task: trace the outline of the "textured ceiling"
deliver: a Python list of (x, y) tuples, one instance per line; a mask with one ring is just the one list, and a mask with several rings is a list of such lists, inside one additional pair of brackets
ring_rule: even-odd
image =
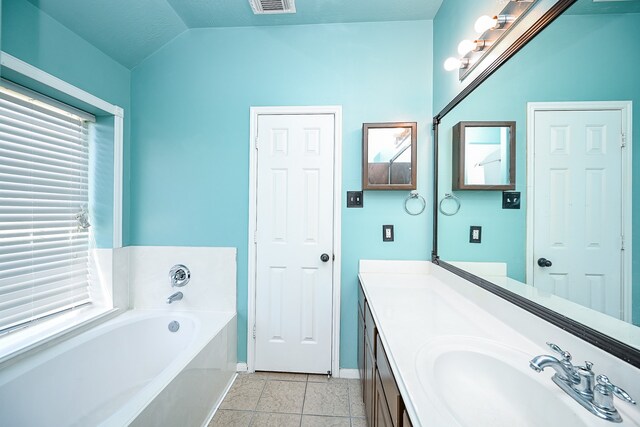
[(254, 15), (247, 0), (28, 0), (34, 5), (128, 68), (132, 68), (163, 45), (188, 28), (288, 25), (328, 23), (391, 21), (433, 19), (442, 1), (436, 0), (296, 0), (297, 14), (275, 15)]

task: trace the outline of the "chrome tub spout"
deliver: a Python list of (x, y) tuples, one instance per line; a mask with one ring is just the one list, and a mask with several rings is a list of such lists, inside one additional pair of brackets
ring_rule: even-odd
[(171, 304), (172, 302), (181, 300), (183, 297), (183, 293), (181, 292), (175, 292), (175, 293), (169, 296), (166, 301), (168, 303), (166, 304)]

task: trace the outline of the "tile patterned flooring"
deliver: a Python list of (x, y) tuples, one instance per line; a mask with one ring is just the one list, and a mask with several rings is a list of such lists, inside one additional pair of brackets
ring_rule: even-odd
[(243, 373), (239, 374), (208, 427), (230, 426), (239, 427), (367, 427), (359, 379), (328, 378), (324, 375), (262, 372), (258, 372), (251, 374)]

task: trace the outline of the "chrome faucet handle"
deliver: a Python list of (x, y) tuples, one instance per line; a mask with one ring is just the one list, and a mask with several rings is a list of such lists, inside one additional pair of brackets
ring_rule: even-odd
[(636, 401), (625, 391), (619, 387), (611, 383), (609, 379), (606, 375), (598, 375), (596, 379), (598, 384), (614, 394), (618, 398), (631, 404), (636, 404)]
[(593, 363), (585, 360), (585, 366), (580, 366), (575, 369), (579, 379), (578, 383), (574, 387), (578, 392), (588, 399), (591, 400), (593, 396), (594, 386), (594, 372), (592, 371)]
[(186, 266), (181, 264), (177, 264), (171, 268), (169, 273), (170, 283), (172, 287), (182, 287), (186, 285), (190, 280), (191, 275), (190, 271)]
[(560, 347), (553, 343), (547, 342), (546, 344), (554, 351), (562, 356), (564, 362), (567, 363), (571, 364), (570, 363), (572, 359), (572, 355), (568, 352), (561, 349)]

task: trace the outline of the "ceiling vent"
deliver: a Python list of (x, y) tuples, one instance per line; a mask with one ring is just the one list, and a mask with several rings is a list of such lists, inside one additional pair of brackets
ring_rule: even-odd
[(295, 5), (295, 0), (248, 0), (255, 15), (256, 14), (273, 14), (294, 13), (296, 12)]

